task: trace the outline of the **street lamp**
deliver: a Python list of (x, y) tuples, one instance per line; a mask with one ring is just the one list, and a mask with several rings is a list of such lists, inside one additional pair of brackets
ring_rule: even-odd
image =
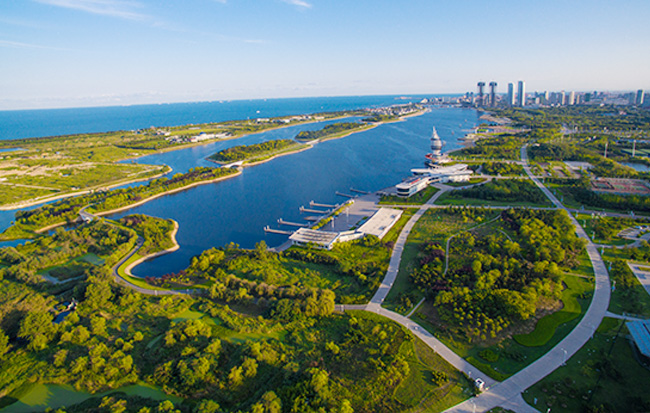
[(567, 351), (563, 348), (560, 349), (563, 351), (563, 357), (562, 366), (565, 366), (566, 364)]

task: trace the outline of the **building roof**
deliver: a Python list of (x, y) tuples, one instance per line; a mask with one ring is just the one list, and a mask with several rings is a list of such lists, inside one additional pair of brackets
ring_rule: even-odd
[(380, 208), (372, 217), (359, 227), (357, 231), (365, 234), (374, 235), (380, 238), (384, 236), (397, 221), (400, 217), (403, 211), (389, 208)]
[(329, 248), (336, 240), (339, 236), (339, 232), (334, 232), (315, 230), (310, 229), (306, 228), (300, 228), (292, 234), (289, 238), (292, 242), (302, 243), (306, 244), (311, 243), (327, 247)]
[(644, 321), (628, 321), (626, 325), (635, 343), (642, 355), (650, 358), (650, 320), (646, 320)]

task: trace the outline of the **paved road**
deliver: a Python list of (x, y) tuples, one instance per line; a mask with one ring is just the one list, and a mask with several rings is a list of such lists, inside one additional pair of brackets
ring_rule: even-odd
[[(519, 412), (536, 411), (524, 402), (521, 393), (528, 388), (560, 367), (590, 339), (605, 315), (609, 305), (610, 295), (610, 285), (608, 273), (595, 245), (591, 242), (583, 229), (571, 214), (569, 214), (575, 226), (578, 236), (588, 241), (586, 249), (595, 272), (595, 287), (592, 301), (585, 315), (576, 327), (565, 338), (546, 354), (527, 367), (503, 382), (499, 383), (480, 395), (447, 410), (451, 412), (464, 412), (487, 411), (498, 406)], [(557, 198), (532, 175), (528, 162), (526, 151), (526, 145), (521, 150), (521, 158), (525, 161), (524, 169), (533, 182), (540, 188), (557, 208), (566, 210)]]
[(400, 233), (393, 249), (388, 269), (385, 277), (380, 286), (368, 305), (364, 309), (384, 316), (402, 325), (408, 329), (458, 370), (465, 372), (469, 377), (481, 377), (488, 387), (496, 383), (496, 381), (486, 376), (475, 367), (460, 357), (417, 323), (404, 316), (381, 307), (381, 305), (388, 294), (398, 274), (402, 254), (409, 234), (417, 222), (428, 209), (440, 196), (451, 188), (446, 185), (435, 185), (440, 190), (424, 204), (420, 206), (418, 210), (406, 224)]
[(394, 246), (386, 275), (384, 279), (370, 302), (376, 304), (381, 305), (388, 294), (398, 274), (402, 253), (407, 239), (413, 227), (426, 211), (429, 205), (432, 205), (441, 195), (447, 191), (448, 187), (439, 185), (434, 185), (441, 190), (432, 196), (426, 203), (419, 207), (418, 211), (408, 221), (400, 233), (396, 241)]
[(190, 289), (182, 290), (159, 290), (143, 288), (131, 283), (120, 276), (117, 269), (126, 261), (130, 258), (142, 247), (144, 241), (143, 237), (139, 237), (134, 248), (112, 268), (112, 274), (116, 282), (143, 294), (156, 296), (163, 295), (192, 294), (195, 290)]

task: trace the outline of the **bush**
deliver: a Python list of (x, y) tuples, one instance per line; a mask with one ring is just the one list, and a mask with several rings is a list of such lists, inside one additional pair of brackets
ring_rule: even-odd
[(494, 362), (498, 361), (499, 357), (497, 353), (490, 349), (485, 349), (479, 352), (479, 356), (483, 359), (489, 362)]
[(445, 372), (439, 371), (433, 371), (431, 372), (432, 376), (432, 382), (436, 387), (440, 387), (441, 386), (449, 381), (449, 377), (448, 376)]

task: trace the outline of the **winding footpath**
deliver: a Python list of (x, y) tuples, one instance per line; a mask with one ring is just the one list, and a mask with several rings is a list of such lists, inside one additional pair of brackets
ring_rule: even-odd
[[(364, 310), (384, 316), (402, 325), (419, 338), (454, 367), (472, 378), (481, 378), (485, 383), (486, 391), (447, 410), (447, 412), (477, 412), (487, 411), (499, 406), (518, 412), (537, 412), (537, 410), (526, 403), (521, 396), (522, 392), (560, 367), (590, 339), (606, 314), (610, 298), (610, 281), (605, 265), (595, 245), (571, 213), (530, 171), (525, 145), (521, 150), (521, 158), (526, 174), (554, 204), (555, 208), (535, 208), (539, 209), (561, 209), (566, 211), (575, 226), (577, 235), (587, 241), (586, 249), (594, 270), (595, 278), (595, 287), (592, 301), (584, 316), (576, 327), (559, 343), (547, 353), (524, 369), (502, 382), (492, 379), (455, 353), (421, 326), (407, 317), (386, 309), (381, 306), (397, 278), (402, 256), (407, 239), (415, 225), (427, 210), (439, 207), (433, 204), (438, 198), (452, 188), (444, 185), (434, 185), (440, 190), (424, 204), (417, 207), (418, 209), (401, 231), (394, 246), (386, 275), (378, 289), (367, 305), (335, 305), (336, 311), (357, 310)], [(191, 290), (155, 290), (142, 288), (127, 281), (120, 276), (117, 269), (141, 248), (143, 240), (139, 238), (136, 247), (113, 268), (113, 275), (118, 282), (144, 294), (152, 295), (191, 294)], [(494, 207), (494, 209), (506, 209), (510, 207)]]
[(492, 386), (486, 391), (479, 395), (447, 410), (449, 412), (464, 412), (487, 411), (498, 406), (518, 412), (534, 412), (538, 411), (526, 403), (521, 396), (522, 392), (560, 367), (590, 339), (606, 314), (610, 299), (610, 284), (608, 272), (595, 244), (591, 241), (579, 223), (550, 191), (532, 174), (529, 165), (525, 145), (521, 150), (521, 158), (524, 162), (524, 169), (531, 180), (538, 186), (557, 208), (565, 210), (571, 218), (575, 226), (577, 235), (587, 241), (586, 249), (594, 270), (595, 278), (594, 294), (591, 303), (584, 316), (576, 327), (560, 342), (551, 350), (530, 365), (508, 379)]

